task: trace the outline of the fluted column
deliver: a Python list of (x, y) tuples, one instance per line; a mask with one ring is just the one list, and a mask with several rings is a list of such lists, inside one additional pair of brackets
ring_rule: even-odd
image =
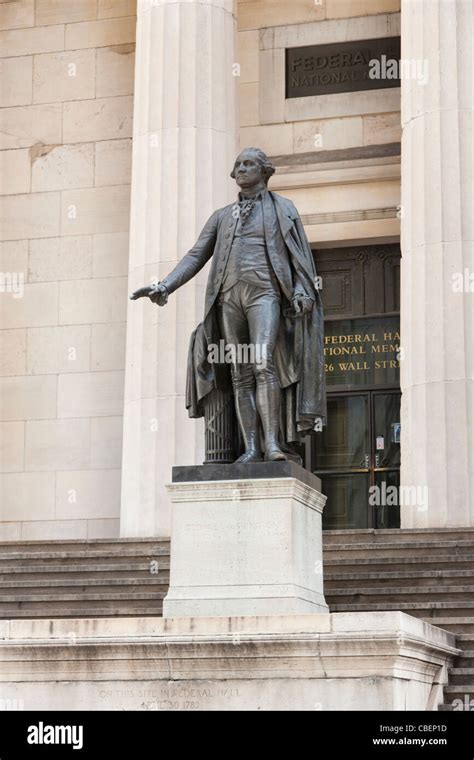
[[(402, 507), (402, 527), (441, 527), (474, 525), (474, 395), (473, 391), (474, 359), (474, 294), (468, 285), (469, 274), (474, 274), (473, 241), (472, 30), (472, 0), (402, 0), (402, 59), (428, 62), (428, 83), (422, 86), (414, 79), (402, 79), (402, 226), (401, 341), (403, 348), (401, 367), (402, 402), (401, 430), (402, 464), (402, 486), (427, 487), (428, 503)], [(460, 275), (465, 279), (464, 288), (460, 289)]]
[[(197, 235), (213, 210), (231, 201), (234, 193), (229, 174), (236, 152), (237, 126), (235, 63), (235, 14), (232, 0), (138, 0), (137, 20), (129, 290), (166, 275), (193, 244)], [(203, 315), (206, 269), (171, 297), (166, 308), (158, 308), (146, 299), (129, 303), (128, 318), (124, 419), (121, 536), (170, 535), (169, 504), (165, 484), (170, 482), (172, 465), (202, 463), (204, 446), (202, 424), (188, 419), (184, 404), (187, 348), (190, 334)]]

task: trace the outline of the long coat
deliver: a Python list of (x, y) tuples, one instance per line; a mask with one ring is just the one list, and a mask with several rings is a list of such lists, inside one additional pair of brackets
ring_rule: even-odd
[[(317, 421), (326, 422), (326, 405), (323, 334), (324, 328), (321, 298), (316, 283), (316, 271), (312, 254), (300, 217), (292, 201), (272, 192), (266, 192), (263, 197), (264, 230), (268, 256), (282, 292), (282, 313), (275, 355), (275, 362), (282, 390), (282, 435), (285, 442), (299, 441), (300, 433), (313, 429)], [(230, 389), (229, 365), (219, 365), (208, 361), (209, 345), (218, 345), (221, 339), (216, 312), (216, 300), (221, 286), (237, 223), (234, 204), (230, 204), (213, 213), (205, 225), (195, 245), (162, 282), (170, 293), (188, 281), (212, 258), (206, 291), (204, 320), (192, 333), (188, 355), (186, 405), (190, 417), (204, 416), (203, 399), (213, 388)], [(296, 288), (312, 297), (315, 303), (311, 312), (299, 317), (294, 315), (290, 301)]]

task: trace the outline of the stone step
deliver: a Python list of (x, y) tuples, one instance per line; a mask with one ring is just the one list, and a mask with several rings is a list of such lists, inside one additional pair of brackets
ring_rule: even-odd
[[(354, 530), (327, 530), (323, 532), (323, 543), (324, 547), (332, 547), (338, 544), (361, 543), (376, 543), (391, 542), (401, 536), (400, 529), (358, 529)], [(453, 540), (462, 540), (470, 536), (474, 539), (474, 528), (443, 528), (437, 529), (428, 528), (424, 529), (403, 529), (402, 535), (405, 542), (422, 540), (437, 542), (441, 536)]]
[(88, 604), (82, 606), (78, 604), (72, 607), (70, 603), (63, 605), (52, 605), (46, 615), (43, 608), (24, 608), (16, 609), (5, 614), (3, 614), (0, 606), (0, 619), (48, 619), (52, 618), (57, 619), (67, 619), (101, 617), (160, 617), (162, 614), (162, 600), (158, 600), (152, 607), (150, 605), (142, 606), (135, 604), (115, 602), (107, 606), (104, 605), (100, 606)]
[(388, 611), (400, 610), (417, 617), (420, 617), (435, 625), (441, 625), (433, 621), (438, 617), (446, 618), (453, 617), (465, 617), (474, 607), (474, 601), (449, 602), (445, 601), (440, 602), (427, 601), (423, 602), (398, 602), (394, 605), (389, 603), (363, 603), (329, 604), (331, 612), (365, 612)]
[(468, 666), (460, 666), (458, 663), (459, 658), (456, 658), (456, 664), (449, 669), (449, 673), (455, 676), (474, 676), (474, 667)]
[(473, 569), (474, 557), (472, 553), (454, 556), (444, 555), (437, 555), (429, 557), (422, 556), (406, 557), (376, 557), (368, 556), (357, 558), (346, 558), (345, 555), (341, 556), (331, 557), (324, 555), (323, 560), (325, 571), (330, 572), (332, 567), (342, 568), (347, 573), (357, 572), (368, 569), (372, 572), (377, 572), (381, 575), (389, 571), (412, 569), (418, 566), (424, 570), (438, 570), (443, 566), (447, 569)]
[(453, 686), (462, 686), (472, 684), (474, 684), (474, 668), (453, 667), (449, 669), (449, 684)]
[(14, 599), (7, 599), (2, 595), (0, 599), (0, 619), (14, 619), (19, 617), (18, 613), (28, 613), (20, 617), (35, 617), (39, 618), (62, 617), (95, 617), (99, 615), (111, 615), (115, 616), (123, 614), (132, 615), (143, 614), (149, 616), (160, 616), (162, 609), (162, 601), (166, 592), (162, 591), (148, 592), (133, 591), (129, 593), (121, 592), (69, 594), (65, 593), (47, 594), (28, 594), (16, 595)]
[(471, 699), (474, 697), (474, 679), (471, 677), (470, 683), (455, 685), (449, 684), (444, 687), (445, 701), (447, 696), (450, 701), (455, 699), (459, 699), (463, 702), (466, 698)]
[(134, 563), (112, 564), (90, 564), (77, 565), (73, 564), (55, 565), (36, 565), (28, 567), (4, 567), (0, 569), (0, 582), (6, 583), (13, 578), (18, 578), (18, 582), (39, 579), (43, 580), (54, 579), (71, 574), (75, 579), (115, 578), (140, 577), (155, 577), (156, 571), (169, 579), (169, 558), (164, 558), (152, 561), (157, 564), (151, 565), (151, 561)]
[(463, 650), (461, 655), (458, 656), (455, 661), (455, 666), (463, 668), (465, 667), (470, 668), (474, 668), (474, 650)]
[(474, 632), (467, 632), (460, 634), (457, 638), (460, 643), (460, 646), (465, 649), (470, 649), (474, 650)]
[[(136, 592), (132, 587), (130, 590), (112, 591), (106, 594), (101, 592), (93, 592), (81, 594), (80, 601), (107, 600), (142, 599), (151, 599), (161, 598), (165, 595), (163, 591), (158, 591)], [(72, 593), (70, 594), (65, 593), (63, 594), (38, 594), (33, 596), (28, 594), (17, 594), (14, 601), (23, 602), (27, 602), (31, 601), (35, 603), (43, 602), (48, 603), (57, 600), (63, 602), (70, 601), (72, 602), (78, 599), (77, 594)], [(11, 604), (13, 600), (8, 596), (0, 593), (0, 603)]]
[(474, 634), (467, 633), (465, 634), (466, 638), (461, 638), (461, 634), (458, 638), (458, 647), (463, 651), (463, 656), (467, 657), (474, 656)]
[(170, 539), (148, 538), (121, 538), (117, 539), (79, 539), (48, 541), (22, 541), (0, 542), (0, 555), (12, 553), (34, 553), (64, 551), (90, 550), (95, 551), (107, 550), (120, 554), (124, 548), (130, 551), (158, 547), (169, 551), (170, 543)]
[(461, 649), (464, 636), (474, 636), (474, 617), (467, 615), (448, 617), (441, 616), (437, 618), (435, 623), (432, 618), (422, 615), (417, 615), (413, 613), (409, 613), (422, 619), (426, 622), (448, 630), (456, 634), (456, 641), (461, 642), (460, 647)]
[(106, 563), (111, 560), (115, 563), (122, 564), (136, 557), (141, 559), (158, 560), (165, 557), (169, 559), (169, 552), (163, 547), (148, 548), (143, 547), (139, 549), (131, 549), (123, 548), (121, 552), (106, 550), (76, 550), (69, 552), (62, 551), (40, 552), (22, 552), (0, 555), (0, 573), (3, 567), (26, 566), (30, 563), (40, 566), (46, 566), (48, 563), (86, 565), (92, 561)]
[(332, 592), (333, 589), (344, 588), (364, 589), (375, 582), (379, 585), (390, 585), (395, 584), (401, 587), (411, 587), (415, 579), (417, 588), (421, 589), (430, 588), (434, 580), (440, 585), (449, 586), (459, 584), (459, 580), (474, 579), (474, 569), (436, 570), (421, 570), (416, 568), (409, 570), (389, 571), (384, 573), (382, 578), (378, 572), (358, 572), (352, 573), (324, 572), (324, 588)]
[(335, 603), (339, 605), (343, 603), (388, 603), (396, 605), (400, 602), (424, 602), (429, 598), (437, 602), (443, 600), (462, 603), (468, 598), (474, 599), (474, 586), (433, 586), (421, 588), (416, 586), (399, 587), (381, 583), (379, 586), (354, 589), (338, 588), (325, 589), (326, 599), (329, 605)]
[(373, 559), (384, 558), (408, 558), (433, 557), (434, 555), (451, 557), (469, 553), (472, 558), (474, 551), (474, 538), (463, 540), (414, 541), (408, 542), (404, 540), (380, 543), (340, 544), (332, 546), (324, 545), (324, 557), (328, 559), (353, 559), (369, 557)]
[(67, 579), (47, 579), (32, 581), (6, 581), (2, 582), (0, 589), (4, 597), (9, 594), (17, 596), (18, 590), (26, 589), (32, 593), (40, 593), (46, 589), (59, 588), (65, 593), (69, 593), (64, 589), (70, 589), (70, 593), (84, 592), (88, 589), (97, 588), (103, 593), (114, 592), (118, 589), (129, 589), (134, 591), (142, 589), (146, 590), (150, 588), (167, 591), (169, 584), (169, 575), (158, 575), (139, 578), (130, 577), (122, 579), (111, 578), (105, 579)]

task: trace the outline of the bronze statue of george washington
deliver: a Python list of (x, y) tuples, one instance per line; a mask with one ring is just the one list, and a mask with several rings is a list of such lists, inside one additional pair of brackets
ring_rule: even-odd
[[(326, 420), (322, 307), (314, 261), (299, 214), (291, 201), (267, 189), (267, 182), (275, 170), (263, 150), (247, 147), (237, 158), (231, 173), (240, 189), (237, 201), (214, 212), (205, 225), (196, 243), (171, 272), (159, 283), (138, 289), (130, 297), (135, 299), (145, 296), (160, 306), (165, 305), (170, 294), (194, 277), (210, 259), (211, 265), (206, 292), (204, 320), (191, 335), (188, 363), (186, 405), (190, 417), (203, 417), (206, 396), (215, 389), (233, 390), (236, 414), (245, 450), (237, 461), (244, 462), (284, 460), (291, 456), (289, 444), (299, 441), (302, 434), (322, 427)], [(225, 356), (215, 348), (225, 346)]]

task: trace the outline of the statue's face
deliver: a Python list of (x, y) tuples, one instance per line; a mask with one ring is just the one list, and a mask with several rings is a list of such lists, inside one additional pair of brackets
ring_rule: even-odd
[(237, 157), (234, 166), (234, 174), (237, 185), (241, 188), (248, 188), (256, 185), (264, 181), (262, 168), (252, 152), (244, 151)]

